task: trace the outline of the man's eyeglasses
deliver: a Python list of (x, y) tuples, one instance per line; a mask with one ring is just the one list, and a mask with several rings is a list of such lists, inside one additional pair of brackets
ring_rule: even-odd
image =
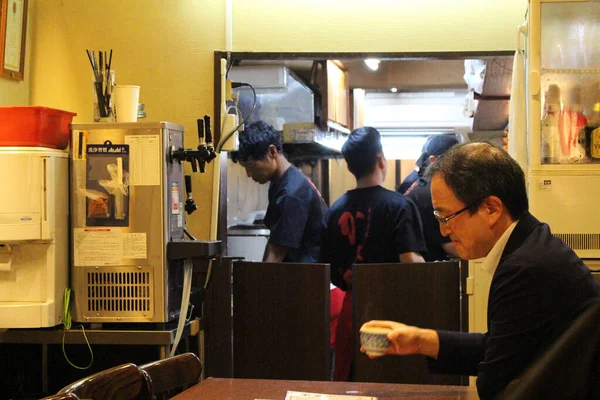
[(472, 205), (467, 205), (467, 206), (460, 210), (447, 216), (441, 216), (436, 209), (435, 211), (434, 209), (433, 213), (438, 222), (443, 224), (448, 225), (448, 221), (454, 218), (463, 212), (469, 209)]

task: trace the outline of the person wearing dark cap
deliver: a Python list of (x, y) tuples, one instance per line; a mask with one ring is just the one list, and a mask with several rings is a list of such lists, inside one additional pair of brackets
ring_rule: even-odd
[(423, 256), (426, 261), (436, 261), (446, 260), (449, 255), (455, 257), (457, 256), (456, 250), (449, 237), (442, 235), (439, 228), (439, 224), (433, 213), (433, 207), (430, 189), (430, 180), (424, 177), (424, 173), (428, 166), (435, 162), (436, 158), (460, 142), (455, 136), (445, 134), (432, 136), (426, 143), (424, 153), (425, 157), (421, 162), (421, 166), (418, 175), (418, 180), (412, 184), (405, 193), (416, 205), (419, 210), (423, 227), (423, 231), (426, 243), (427, 251)]
[(418, 181), (419, 177), (419, 171), (423, 172), (425, 169), (421, 170), (423, 164), (428, 157), (427, 151), (427, 146), (429, 142), (434, 136), (428, 136), (422, 148), (421, 154), (415, 163), (416, 166), (414, 170), (408, 175), (406, 177), (397, 188), (397, 192), (404, 194), (406, 194), (406, 192), (414, 183)]

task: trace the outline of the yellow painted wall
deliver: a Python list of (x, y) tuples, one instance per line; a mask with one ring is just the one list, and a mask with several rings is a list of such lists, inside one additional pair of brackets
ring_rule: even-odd
[[(117, 84), (136, 84), (141, 86), (140, 102), (145, 103), (147, 121), (169, 121), (183, 124), (186, 130), (185, 139), (188, 148), (197, 144), (196, 120), (206, 114), (213, 114), (213, 52), (224, 48), (225, 36), (225, 1), (211, 1), (106, 0), (100, 1), (63, 0), (30, 0), (32, 25), (31, 104), (47, 106), (77, 112), (76, 122), (90, 122), (92, 117), (92, 73), (85, 49), (104, 50), (113, 49), (112, 69), (116, 71)], [(199, 238), (208, 238), (212, 192), (212, 163), (205, 174), (193, 174), (193, 192), (199, 209), (188, 218), (188, 228)]]
[(24, 79), (23, 81), (18, 81), (0, 77), (0, 106), (22, 106), (29, 105), (30, 99), (30, 71), (31, 37), (31, 15), (28, 14), (27, 34)]
[(356, 186), (356, 181), (354, 176), (348, 171), (346, 162), (342, 159), (333, 159), (329, 161), (330, 197), (329, 201), (331, 205), (348, 190), (354, 189)]
[(251, 0), (231, 0), (233, 5), (233, 51), (304, 52), (315, 51), (344, 52), (406, 52), (514, 50), (516, 26), (523, 22), (527, 5), (527, 0), (338, 0)]

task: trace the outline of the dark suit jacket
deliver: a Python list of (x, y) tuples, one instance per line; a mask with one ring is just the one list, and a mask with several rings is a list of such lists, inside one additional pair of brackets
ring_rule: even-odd
[(600, 295), (600, 288), (593, 278), (589, 270), (570, 248), (551, 234), (548, 225), (540, 222), (527, 212), (519, 221), (509, 239), (491, 283), (488, 304), (488, 330), (487, 334), (443, 332), (439, 330), (440, 350), (437, 360), (428, 359), (430, 371), (437, 372), (477, 375), (477, 388), (481, 399), (490, 399), (499, 394), (511, 381), (515, 379), (559, 337), (591, 302)]

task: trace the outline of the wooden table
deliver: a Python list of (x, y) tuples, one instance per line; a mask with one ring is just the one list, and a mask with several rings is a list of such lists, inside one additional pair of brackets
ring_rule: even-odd
[(307, 381), (277, 380), (209, 378), (173, 398), (177, 400), (193, 400), (208, 399), (231, 400), (248, 400), (263, 399), (284, 400), (288, 390), (329, 394), (337, 394), (375, 396), (382, 400), (404, 399), (408, 398), (415, 399), (456, 400), (474, 400), (479, 399), (475, 388), (463, 386), (419, 385), (351, 382)]

